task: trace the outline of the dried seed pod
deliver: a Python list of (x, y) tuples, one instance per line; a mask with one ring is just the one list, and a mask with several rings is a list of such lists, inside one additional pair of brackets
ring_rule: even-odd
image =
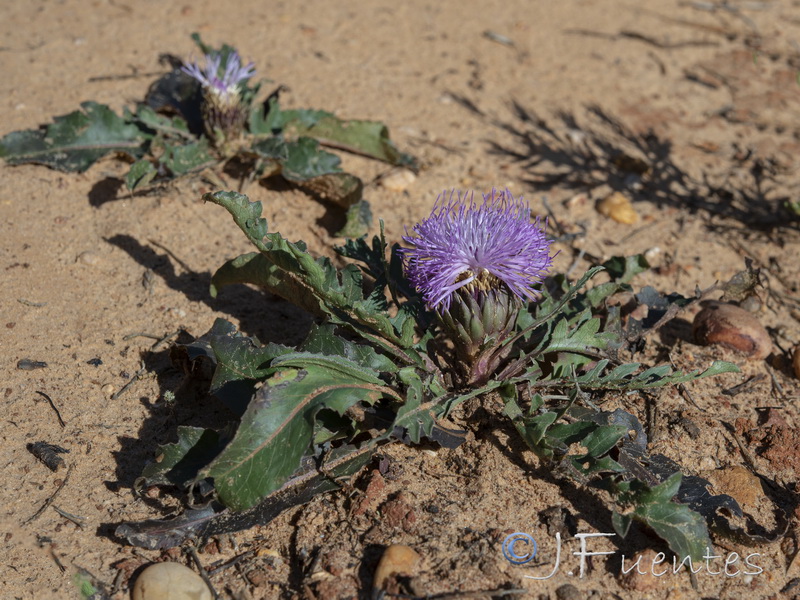
[(372, 594), (373, 598), (378, 597), (389, 579), (392, 575), (401, 574), (412, 575), (421, 558), (419, 554), (410, 547), (402, 544), (394, 544), (387, 547), (380, 560), (374, 574)]
[(772, 342), (766, 330), (754, 315), (737, 306), (716, 301), (703, 301), (703, 308), (695, 317), (693, 325), (693, 332), (696, 341), (702, 345), (719, 344), (738, 351), (755, 360), (765, 359), (773, 350)]

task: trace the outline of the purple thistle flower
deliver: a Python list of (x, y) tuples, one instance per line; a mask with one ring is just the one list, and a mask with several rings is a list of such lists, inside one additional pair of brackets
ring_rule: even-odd
[(256, 70), (252, 61), (243, 67), (238, 52), (234, 51), (228, 55), (222, 75), (220, 77), (220, 69), (223, 57), (219, 53), (205, 55), (205, 67), (201, 69), (197, 62), (183, 66), (181, 70), (195, 79), (206, 89), (225, 97), (238, 95), (238, 88), (241, 83), (254, 75)]
[(204, 129), (213, 143), (225, 153), (233, 152), (231, 144), (242, 135), (249, 112), (249, 101), (241, 95), (240, 85), (256, 73), (253, 62), (243, 66), (237, 51), (232, 51), (227, 56), (223, 65), (222, 53), (205, 54), (205, 67), (201, 68), (196, 62), (189, 65), (184, 65), (181, 70), (199, 82), (202, 87), (202, 109)]
[(465, 194), (453, 190), (445, 201), (445, 192), (439, 196), (430, 217), (413, 227), (414, 236), (406, 235), (402, 239), (413, 247), (400, 250), (404, 258), (406, 275), (411, 283), (422, 295), (428, 306), (445, 312), (449, 310), (453, 294), (459, 290), (474, 294), (505, 289), (518, 299), (534, 300), (538, 292), (533, 289), (551, 267), (550, 244), (538, 219), (531, 222), (528, 204), (519, 199), (515, 200), (509, 191), (493, 191), (484, 195), (483, 205), (477, 205), (473, 199), (473, 193)]

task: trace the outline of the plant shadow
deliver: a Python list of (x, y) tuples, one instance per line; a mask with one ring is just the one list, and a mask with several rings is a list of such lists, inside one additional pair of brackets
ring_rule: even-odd
[(121, 249), (143, 267), (150, 270), (170, 288), (180, 292), (190, 301), (204, 303), (213, 310), (228, 314), (239, 320), (241, 331), (262, 341), (272, 341), (295, 346), (305, 338), (314, 320), (312, 315), (281, 298), (241, 284), (227, 286), (218, 298), (212, 298), (209, 291), (212, 275), (208, 272), (198, 272), (185, 269), (178, 274), (167, 251), (160, 252), (155, 246), (146, 245), (129, 235), (119, 234), (106, 239), (107, 242)]
[(649, 129), (640, 133), (598, 105), (589, 105), (581, 116), (561, 110), (546, 119), (514, 100), (509, 105), (510, 116), (504, 120), (488, 116), (467, 98), (449, 94), (464, 108), (510, 136), (512, 141), (505, 144), (489, 139), (490, 153), (514, 161), (525, 173), (523, 181), (535, 190), (545, 192), (557, 187), (586, 192), (605, 186), (613, 191), (623, 191), (635, 201), (650, 201), (661, 207), (668, 206), (687, 210), (692, 214), (704, 211), (712, 215), (736, 220), (744, 227), (766, 230), (791, 227), (797, 230), (800, 217), (788, 208), (788, 203), (796, 197), (796, 187), (778, 159), (734, 146), (732, 152), (715, 171), (704, 169), (699, 173), (678, 161), (672, 141)]
[[(119, 450), (114, 453), (116, 461), (115, 480), (105, 482), (109, 489), (133, 488), (145, 464), (152, 461), (159, 446), (174, 441), (177, 426), (188, 426), (217, 429), (220, 423), (233, 420), (237, 417), (214, 397), (207, 394), (214, 368), (202, 373), (192, 371), (168, 350), (151, 349), (143, 352), (142, 358), (146, 372), (156, 374), (160, 398), (141, 397), (140, 402), (150, 410), (135, 437), (119, 437)], [(209, 291), (211, 273), (185, 270), (178, 273), (167, 253), (145, 244), (128, 235), (116, 235), (105, 240), (126, 252), (143, 267), (150, 270), (170, 288), (180, 292), (190, 301), (206, 303), (211, 309), (233, 316), (239, 321), (242, 332), (261, 341), (295, 345), (304, 340), (315, 318), (303, 310), (280, 298), (245, 285), (237, 284), (226, 287), (218, 299), (212, 298)], [(194, 341), (188, 333), (181, 331), (177, 339), (171, 341), (179, 345)], [(142, 498), (145, 502), (164, 511), (163, 503)], [(174, 393), (174, 400), (165, 402), (166, 391)], [(103, 535), (112, 534), (104, 528)]]

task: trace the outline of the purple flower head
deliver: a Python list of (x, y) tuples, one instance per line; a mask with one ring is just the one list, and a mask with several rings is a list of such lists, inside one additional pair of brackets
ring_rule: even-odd
[(430, 217), (413, 227), (414, 236), (406, 235), (402, 239), (413, 247), (400, 250), (404, 258), (406, 276), (431, 308), (449, 309), (452, 295), (459, 289), (470, 292), (490, 291), (504, 287), (518, 298), (533, 300), (537, 293), (533, 288), (551, 268), (550, 244), (538, 219), (531, 222), (528, 204), (521, 199), (515, 200), (509, 191), (499, 192), (484, 193), (482, 206), (473, 201), (473, 193), (465, 194), (453, 190), (447, 199), (445, 192), (439, 196)]
[(218, 95), (227, 97), (238, 95), (238, 86), (255, 74), (255, 68), (252, 62), (243, 66), (237, 51), (233, 51), (228, 56), (224, 66), (224, 71), (221, 75), (222, 54), (217, 53), (205, 55), (205, 67), (201, 69), (196, 62), (189, 65), (184, 65), (181, 70), (195, 79), (207, 90)]

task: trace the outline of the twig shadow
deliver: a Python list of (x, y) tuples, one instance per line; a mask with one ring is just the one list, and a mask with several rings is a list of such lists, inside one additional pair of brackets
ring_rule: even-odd
[(782, 170), (779, 160), (734, 147), (732, 154), (721, 168), (695, 173), (676, 159), (673, 142), (650, 129), (640, 133), (598, 105), (589, 105), (581, 116), (563, 110), (545, 118), (516, 101), (510, 102), (508, 119), (489, 117), (467, 98), (450, 94), (461, 106), (511, 137), (510, 144), (489, 139), (490, 153), (513, 161), (523, 169), (525, 183), (537, 191), (548, 191), (556, 186), (575, 191), (590, 191), (605, 185), (613, 191), (624, 191), (636, 201), (650, 201), (661, 207), (670, 206), (695, 214), (701, 211), (738, 221), (742, 226), (767, 230), (791, 227), (799, 230), (800, 217), (788, 208), (798, 186), (791, 182), (791, 174)]

